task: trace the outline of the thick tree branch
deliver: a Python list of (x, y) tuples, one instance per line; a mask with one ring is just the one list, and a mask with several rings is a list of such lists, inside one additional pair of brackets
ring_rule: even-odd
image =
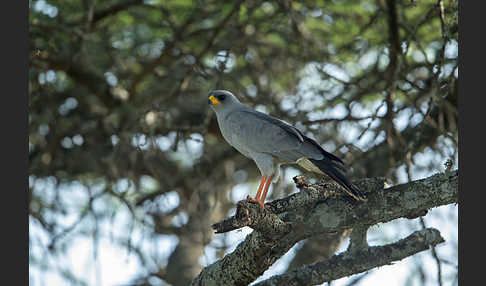
[[(247, 226), (260, 231), (269, 228), (279, 228), (283, 233), (285, 228), (282, 224), (285, 224), (274, 214), (278, 214), (321, 202), (328, 198), (337, 197), (344, 195), (339, 189), (340, 187), (335, 183), (331, 181), (321, 183), (313, 185), (307, 182), (303, 176), (295, 176), (294, 180), (297, 186), (301, 191), (281, 199), (275, 200), (266, 204), (271, 212), (261, 211), (258, 205), (247, 202), (242, 202), (238, 203), (238, 207), (235, 215), (220, 222), (213, 224), (213, 228), (218, 233), (226, 232)], [(365, 194), (373, 191), (382, 189), (384, 184), (385, 178), (372, 178), (370, 179), (365, 179), (354, 182)], [(267, 226), (263, 225), (265, 221)]]
[(383, 246), (376, 246), (363, 249), (357, 252), (347, 251), (339, 255), (336, 255), (329, 259), (299, 268), (281, 275), (274, 276), (255, 285), (262, 286), (285, 285), (293, 286), (302, 285), (315, 285), (334, 280), (347, 276), (367, 271), (373, 268), (389, 264), (428, 249), (444, 241), (438, 230), (431, 228), (415, 232), (403, 239), (397, 242)]
[(288, 233), (290, 230), (290, 225), (281, 220), (274, 214), (266, 210), (261, 210), (259, 205), (242, 202), (238, 202), (235, 216), (231, 217), (213, 225), (213, 229), (215, 229), (217, 234), (248, 226), (262, 233), (263, 235), (274, 238), (279, 235)]
[[(301, 200), (308, 199), (307, 204), (297, 208), (288, 207), (288, 211), (283, 207), (278, 209), (282, 212), (275, 216), (270, 216), (262, 211), (257, 212), (262, 216), (267, 216), (270, 226), (258, 226), (259, 230), (269, 228), (278, 219), (291, 227), (289, 232), (262, 233), (257, 230), (252, 233), (236, 248), (234, 252), (227, 255), (222, 259), (206, 267), (190, 285), (246, 285), (258, 278), (261, 274), (300, 240), (324, 233), (331, 233), (351, 228), (369, 226), (403, 217), (408, 218), (414, 218), (425, 214), (431, 208), (458, 202), (458, 170), (452, 172), (440, 173), (424, 179), (383, 189), (376, 182), (381, 181), (383, 185), (383, 179), (369, 179), (357, 182), (361, 184), (370, 183), (371, 189), (360, 186), (367, 194), (368, 198), (366, 202), (350, 202), (339, 196), (334, 198), (330, 193), (341, 193), (340, 186), (332, 182), (321, 183), (313, 185), (302, 184), (300, 192), (283, 199), (269, 203), (269, 207), (286, 200), (297, 203)], [(307, 198), (316, 192), (328, 194), (328, 196)], [(249, 203), (247, 208), (258, 210), (260, 208)], [(251, 210), (249, 216), (259, 216)], [(352, 252), (360, 252), (355, 247)], [(240, 225), (255, 225), (242, 223)], [(256, 221), (262, 218), (255, 218)]]

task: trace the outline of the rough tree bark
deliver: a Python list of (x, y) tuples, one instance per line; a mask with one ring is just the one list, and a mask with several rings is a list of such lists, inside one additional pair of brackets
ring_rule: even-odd
[(436, 245), (445, 241), (444, 240), (437, 229), (430, 228), (418, 231), (397, 242), (383, 246), (368, 247), (355, 251), (349, 250), (341, 254), (333, 256), (331, 259), (320, 261), (291, 271), (282, 275), (277, 275), (254, 285), (263, 286), (269, 286), (286, 285), (291, 286), (320, 284), (341, 278), (350, 275), (366, 271), (379, 266), (390, 264), (390, 262), (400, 260)]
[[(248, 226), (255, 230), (230, 254), (203, 269), (199, 275), (192, 281), (191, 285), (247, 285), (263, 274), (271, 265), (298, 242), (304, 239), (325, 233), (332, 233), (354, 228), (360, 230), (352, 233), (350, 246), (346, 252), (323, 261), (296, 269), (285, 274), (262, 281), (259, 285), (276, 285), (283, 280), (290, 285), (307, 285), (329, 281), (368, 270), (409, 256), (442, 242), (443, 238), (436, 229), (427, 229), (414, 233), (402, 240), (385, 246), (368, 247), (366, 241), (366, 231), (369, 226), (379, 223), (387, 222), (399, 218), (414, 218), (425, 215), (429, 209), (458, 202), (458, 170), (452, 172), (440, 173), (427, 178), (384, 189), (384, 178), (370, 178), (355, 182), (368, 196), (367, 202), (355, 202), (343, 197), (339, 185), (331, 181), (310, 184), (301, 176), (294, 178), (300, 192), (266, 204), (271, 211), (261, 211), (257, 205), (245, 202), (239, 202), (235, 216), (213, 225), (217, 233), (221, 233)], [(346, 272), (336, 266), (331, 267), (328, 265), (346, 265)]]

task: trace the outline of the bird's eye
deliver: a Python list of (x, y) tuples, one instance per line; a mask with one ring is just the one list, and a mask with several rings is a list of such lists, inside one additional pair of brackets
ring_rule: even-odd
[(224, 94), (220, 94), (216, 96), (218, 100), (223, 101), (225, 99), (226, 95)]

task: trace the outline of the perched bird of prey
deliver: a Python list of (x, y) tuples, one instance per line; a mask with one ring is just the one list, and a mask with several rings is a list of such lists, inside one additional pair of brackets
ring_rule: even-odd
[(280, 173), (280, 164), (297, 164), (307, 170), (321, 175), (326, 174), (342, 186), (348, 194), (358, 200), (364, 200), (365, 197), (356, 186), (351, 183), (343, 174), (346, 170), (343, 165), (343, 161), (334, 155), (324, 150), (317, 142), (301, 133), (298, 129), (278, 119), (252, 109), (242, 104), (231, 92), (223, 90), (215, 90), (208, 93), (208, 103), (215, 112), (222, 135), (227, 142), (245, 156), (254, 160), (261, 173), (262, 178), (255, 199), (248, 195), (246, 201), (257, 202), (263, 209), (265, 200), (270, 184), (278, 180)]

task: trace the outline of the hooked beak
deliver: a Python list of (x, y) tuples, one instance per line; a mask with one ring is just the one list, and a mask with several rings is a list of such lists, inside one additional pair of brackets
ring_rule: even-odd
[(221, 104), (221, 102), (213, 95), (209, 96), (209, 98), (208, 103), (214, 105)]

